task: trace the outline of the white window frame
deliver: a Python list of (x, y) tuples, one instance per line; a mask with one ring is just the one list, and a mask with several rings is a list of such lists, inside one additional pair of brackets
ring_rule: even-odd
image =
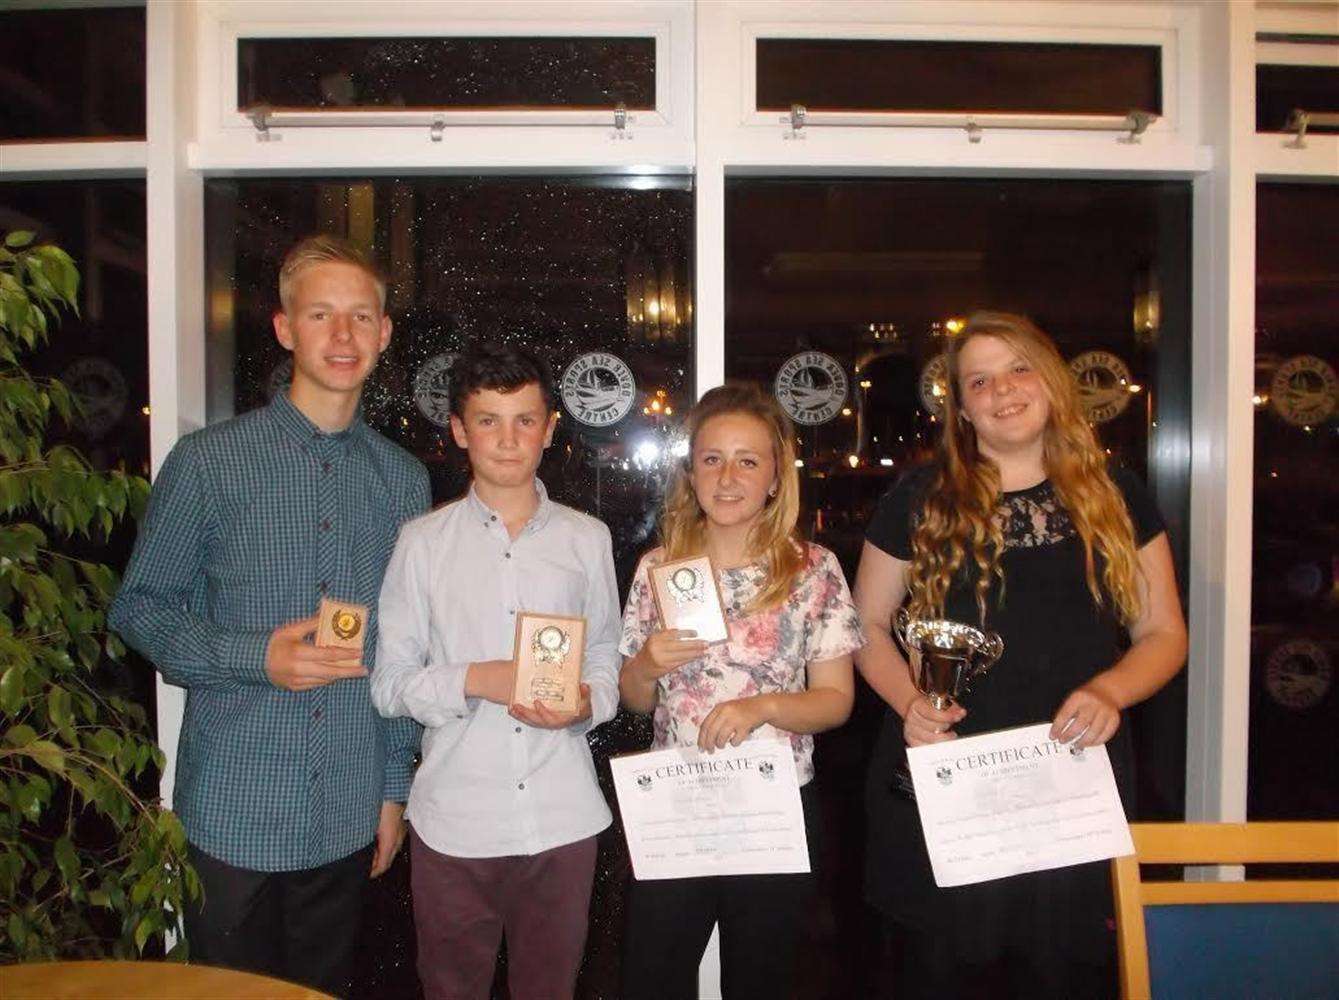
[[(537, 164), (554, 171), (689, 172), (692, 167), (693, 61), (691, 0), (654, 0), (633, 5), (580, 1), (563, 4), (429, 0), (397, 5), (393, 17), (376, 4), (331, 3), (323, 6), (292, 0), (261, 4), (239, 0), (219, 0), (200, 6), (200, 87), (197, 98), (200, 129), (189, 153), (192, 169), (209, 172), (293, 172), (319, 169), (425, 171), (532, 169)], [(614, 113), (566, 110), (399, 112), (394, 110), (276, 114), (270, 132), (277, 141), (261, 142), (252, 118), (237, 110), (237, 43), (241, 37), (361, 37), (459, 36), (463, 37), (606, 36), (653, 37), (656, 45), (656, 106), (652, 111), (629, 109), (626, 128), (616, 130)], [(442, 122), (440, 142), (430, 140), (430, 122)]]
[[(1339, 134), (1307, 134), (1303, 145), (1298, 146), (1293, 135), (1279, 133), (1256, 133), (1253, 141), (1256, 170), (1263, 180), (1327, 179), (1339, 174)], [(1255, 27), (1256, 33), (1275, 33), (1332, 35), (1339, 34), (1339, 12), (1331, 5), (1314, 4), (1311, 9), (1296, 5), (1260, 9)], [(1317, 45), (1254, 41), (1255, 63), (1339, 67), (1339, 45)]]

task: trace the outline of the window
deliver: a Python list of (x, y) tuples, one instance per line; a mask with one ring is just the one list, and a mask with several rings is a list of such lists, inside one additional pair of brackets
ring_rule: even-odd
[[(939, 432), (944, 349), (971, 311), (992, 308), (1029, 314), (1056, 340), (1075, 371), (1093, 423), (1113, 458), (1147, 479), (1167, 521), (1184, 583), (1188, 532), (1190, 186), (1175, 182), (896, 179), (790, 180), (740, 177), (726, 182), (726, 375), (770, 385), (796, 420), (806, 527), (815, 539), (834, 551), (852, 579), (866, 527), (881, 496), (907, 468), (926, 458)], [(1132, 713), (1139, 763), (1140, 818), (1178, 818), (1184, 811), (1185, 686), (1180, 680)], [(878, 991), (858, 978), (870, 966), (855, 934), (826, 937), (817, 929), (806, 946), (808, 982), (801, 995), (865, 996)], [(883, 715), (882, 703), (863, 684), (851, 722), (818, 738), (819, 774), (836, 775), (866, 763)], [(820, 897), (834, 911), (811, 926), (859, 927), (864, 920), (859, 852), (842, 852)], [(837, 782), (823, 789), (825, 815), (837, 818), (825, 839), (848, 846), (863, 839), (861, 782)]]
[(1256, 69), (1257, 132), (1282, 132), (1295, 130), (1294, 112), (1301, 111), (1331, 116), (1329, 121), (1310, 121), (1307, 132), (1324, 133), (1339, 133), (1339, 66), (1259, 64)]
[(145, 132), (145, 16), (143, 7), (8, 11), (0, 14), (0, 63), (6, 70), (0, 77), (0, 141), (91, 138), (100, 139), (143, 139)]
[(1330, 819), (1339, 814), (1339, 794), (1331, 767), (1339, 747), (1339, 496), (1339, 330), (1335, 307), (1339, 284), (1339, 187), (1335, 184), (1266, 184), (1257, 187), (1255, 451), (1248, 819)]
[(757, 110), (788, 110), (796, 103), (812, 111), (1036, 113), (1126, 116), (1132, 109), (1161, 114), (1161, 52), (1158, 46), (873, 39), (758, 38), (757, 43)]
[(363, 37), (355, 38), (242, 38), (238, 40), (238, 108), (244, 110), (264, 105), (284, 110), (447, 109), (463, 111), (498, 110), (582, 110), (626, 108), (652, 110), (656, 104), (656, 40), (652, 37)]

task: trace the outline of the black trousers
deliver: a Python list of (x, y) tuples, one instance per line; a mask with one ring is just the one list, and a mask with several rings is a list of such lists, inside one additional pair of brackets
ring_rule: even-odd
[(263, 872), (234, 867), (189, 845), (189, 859), (199, 875), (205, 895), (199, 906), (187, 908), (185, 930), (191, 962), (254, 972), (305, 985), (335, 996), (349, 995), (353, 960), (372, 855), (372, 845), (321, 867), (287, 872)]
[(818, 855), (817, 805), (811, 785), (801, 789), (812, 872), (803, 874), (724, 876), (628, 882), (621, 964), (622, 1000), (696, 1000), (699, 968), (713, 925), (719, 923), (722, 997), (726, 1000), (749, 998), (781, 1000), (791, 994), (796, 953), (806, 918), (811, 911), (816, 894), (815, 862)]

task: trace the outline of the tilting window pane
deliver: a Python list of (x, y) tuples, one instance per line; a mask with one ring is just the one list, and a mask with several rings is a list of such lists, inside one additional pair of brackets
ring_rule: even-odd
[(1153, 46), (991, 42), (760, 38), (757, 42), (757, 109), (786, 110), (796, 103), (814, 111), (1036, 113), (1124, 115), (1133, 109), (1161, 113), (1161, 51)]
[(1332, 819), (1339, 814), (1339, 792), (1332, 767), (1339, 749), (1339, 374), (1339, 185), (1260, 184), (1257, 189), (1256, 353), (1250, 717), (1248, 819)]
[(0, 13), (0, 129), (0, 140), (52, 140), (82, 138), (134, 140), (145, 136), (145, 9), (141, 7), (11, 11)]
[[(1256, 68), (1257, 132), (1282, 132), (1290, 129), (1290, 120), (1295, 110), (1339, 114), (1339, 67), (1319, 66), (1260, 64)], [(1310, 132), (1339, 132), (1338, 125), (1313, 122), (1307, 127)]]
[(529, 109), (567, 110), (615, 108), (620, 102), (631, 109), (652, 109), (655, 105), (655, 38), (645, 37), (388, 37), (384, 38), (243, 38), (238, 43), (238, 107), (245, 110), (262, 104), (285, 109), (356, 109), (360, 108), (480, 110)]

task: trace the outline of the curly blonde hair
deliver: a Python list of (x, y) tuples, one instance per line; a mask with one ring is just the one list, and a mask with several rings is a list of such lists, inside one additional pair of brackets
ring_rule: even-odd
[(689, 443), (688, 455), (675, 467), (665, 500), (659, 529), (667, 561), (703, 553), (706, 546), (706, 516), (698, 502), (690, 476), (699, 431), (710, 419), (727, 414), (743, 414), (756, 418), (767, 427), (772, 443), (778, 491), (767, 503), (749, 535), (749, 554), (762, 560), (767, 582), (747, 608), (750, 612), (770, 608), (787, 599), (804, 565), (807, 550), (796, 529), (801, 501), (796, 469), (793, 426), (773, 397), (754, 383), (731, 382), (708, 391), (690, 410), (682, 427)]
[(912, 613), (926, 617), (941, 617), (953, 578), (969, 557), (976, 570), (975, 596), (982, 624), (987, 620), (987, 596), (995, 579), (1004, 587), (1001, 559), (1004, 549), (1004, 527), (998, 512), (1001, 494), (999, 468), (979, 450), (974, 429), (963, 415), (958, 361), (965, 345), (976, 336), (996, 337), (1029, 362), (1040, 377), (1051, 407), (1043, 438), (1043, 465), (1058, 499), (1067, 512), (1082, 543), (1088, 589), (1099, 607), (1111, 602), (1120, 620), (1128, 627), (1141, 613), (1140, 576), (1132, 522), (1122, 495), (1108, 473), (1106, 458), (1084, 413), (1072, 373), (1052, 341), (1027, 317), (997, 312), (979, 312), (971, 316), (949, 348), (942, 434), (937, 448), (936, 471), (912, 532), (913, 555), (908, 584)]

